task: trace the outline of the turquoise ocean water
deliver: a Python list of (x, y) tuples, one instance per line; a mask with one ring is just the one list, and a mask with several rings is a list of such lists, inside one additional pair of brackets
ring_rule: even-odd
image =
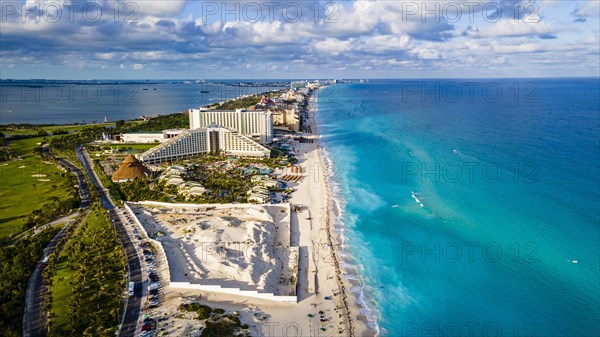
[(450, 80), (406, 81), (380, 80), (362, 84), (345, 84), (323, 88), (318, 95), (318, 123), (326, 153), (334, 168), (331, 178), (339, 209), (337, 225), (345, 237), (346, 264), (357, 268), (362, 285), (352, 289), (358, 293), (372, 324), (385, 336), (600, 336), (599, 223), (600, 209), (600, 88), (598, 79), (541, 79), (537, 80)]

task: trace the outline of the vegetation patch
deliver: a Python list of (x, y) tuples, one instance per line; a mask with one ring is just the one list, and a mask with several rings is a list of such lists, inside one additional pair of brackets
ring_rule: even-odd
[(194, 312), (198, 313), (196, 319), (204, 321), (205, 328), (201, 332), (201, 337), (243, 336), (250, 336), (249, 331), (249, 326), (246, 324), (242, 324), (237, 313), (225, 314), (226, 310), (219, 308), (214, 308), (194, 302), (195, 303), (183, 304), (179, 306), (179, 311), (190, 312)]
[(213, 313), (213, 309), (210, 306), (204, 305), (197, 303), (191, 303), (187, 304), (182, 304), (178, 307), (180, 311), (189, 312), (195, 312), (199, 315), (195, 318), (199, 320), (204, 320), (210, 318), (211, 314)]
[(108, 220), (105, 211), (96, 203), (90, 214), (71, 239), (56, 261), (56, 265), (48, 265), (49, 272), (47, 281), (50, 285), (50, 293), (46, 305), (50, 308), (49, 321), (49, 336), (114, 336), (119, 322), (124, 299), (124, 291), (127, 279), (126, 268), (126, 258), (116, 232)]
[(127, 122), (121, 123), (119, 120), (118, 124), (123, 132), (156, 132), (168, 129), (189, 129), (189, 120), (187, 112), (186, 112), (158, 116), (157, 117), (151, 118), (144, 122)]
[(70, 212), (71, 209), (77, 207), (78, 199), (75, 186), (76, 180), (71, 174), (60, 169), (56, 163), (50, 158), (42, 155), (41, 146), (48, 140), (44, 136), (7, 142), (9, 143), (12, 160), (0, 162), (0, 198), (2, 202), (0, 216), (0, 239), (6, 238), (36, 225), (44, 224)]
[(17, 241), (14, 246), (0, 246), (0, 261), (1, 265), (0, 272), (0, 309), (0, 336), (9, 337), (13, 337), (21, 336), (22, 332), (22, 323), (24, 311), (25, 298), (25, 294), (29, 278), (38, 260), (41, 256), (44, 248), (47, 244), (58, 231), (58, 228), (52, 227), (44, 230), (34, 236)]

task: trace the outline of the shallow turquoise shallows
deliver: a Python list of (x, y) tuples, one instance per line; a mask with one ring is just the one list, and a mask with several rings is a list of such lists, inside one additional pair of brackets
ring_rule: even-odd
[(366, 306), (364, 311), (384, 336), (598, 336), (600, 309), (599, 251), (600, 177), (600, 88), (598, 79), (440, 80), (412, 81), (382, 80), (361, 84), (345, 84), (323, 88), (318, 95), (318, 121), (323, 143), (334, 168), (331, 179), (341, 207), (338, 228), (344, 232), (347, 265), (356, 265), (362, 285), (354, 288)]

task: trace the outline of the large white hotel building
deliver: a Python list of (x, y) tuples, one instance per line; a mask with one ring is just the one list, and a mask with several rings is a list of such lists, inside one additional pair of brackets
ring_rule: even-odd
[(191, 130), (185, 130), (182, 134), (143, 153), (138, 158), (145, 163), (155, 164), (183, 159), (203, 153), (223, 153), (227, 155), (242, 157), (269, 157), (271, 151), (235, 130), (217, 125), (208, 125), (210, 126), (198, 128)]
[(241, 134), (256, 140), (262, 144), (268, 144), (272, 142), (273, 138), (273, 117), (272, 112), (265, 110), (248, 110), (244, 109), (228, 110), (211, 110), (200, 108), (198, 109), (189, 109), (189, 121), (190, 129), (192, 130), (216, 124), (228, 128), (238, 130)]
[(270, 150), (262, 145), (271, 143), (273, 139), (273, 115), (270, 111), (238, 109), (234, 111), (222, 110), (190, 109), (189, 114), (190, 130), (177, 130), (180, 134), (141, 154), (138, 158), (145, 163), (154, 164), (178, 160), (203, 153), (222, 153), (229, 155), (243, 157), (270, 157)]

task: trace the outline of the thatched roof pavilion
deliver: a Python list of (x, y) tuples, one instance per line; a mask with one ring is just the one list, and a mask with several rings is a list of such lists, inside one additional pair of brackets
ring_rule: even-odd
[(151, 175), (151, 171), (145, 167), (143, 163), (138, 160), (135, 156), (130, 154), (119, 164), (119, 168), (113, 173), (112, 178), (112, 182), (121, 182), (135, 179), (136, 178), (146, 178)]

